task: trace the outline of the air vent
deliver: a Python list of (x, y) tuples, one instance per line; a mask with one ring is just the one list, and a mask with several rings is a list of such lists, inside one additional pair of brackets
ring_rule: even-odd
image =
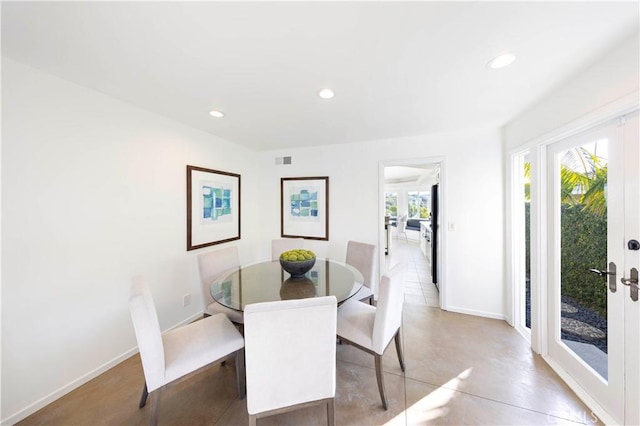
[(284, 157), (279, 157), (275, 158), (275, 164), (278, 165), (288, 165), (292, 164), (292, 157), (290, 156), (286, 156)]

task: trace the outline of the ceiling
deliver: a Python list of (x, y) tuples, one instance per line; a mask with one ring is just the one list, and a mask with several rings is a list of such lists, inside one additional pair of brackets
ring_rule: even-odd
[(439, 163), (430, 163), (432, 164), (427, 164), (407, 166), (386, 166), (384, 169), (384, 177), (386, 185), (398, 185), (405, 186), (410, 185), (429, 186), (438, 181), (439, 167)]
[[(373, 140), (491, 126), (501, 127), (625, 39), (638, 32), (639, 2), (162, 2), (2, 2), (2, 55), (255, 150), (266, 150)], [(485, 66), (490, 59), (508, 50), (518, 53), (518, 60), (507, 68), (492, 71)], [(319, 98), (316, 93), (327, 86), (337, 94), (330, 101)], [(225, 118), (213, 118), (207, 113), (214, 108), (225, 112)]]

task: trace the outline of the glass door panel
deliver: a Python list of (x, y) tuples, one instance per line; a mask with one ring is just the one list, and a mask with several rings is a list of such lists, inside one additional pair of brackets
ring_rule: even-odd
[(607, 321), (607, 207), (606, 198), (608, 155), (608, 139), (600, 139), (568, 149), (557, 154), (560, 161), (560, 323), (561, 341), (605, 380), (608, 376)]

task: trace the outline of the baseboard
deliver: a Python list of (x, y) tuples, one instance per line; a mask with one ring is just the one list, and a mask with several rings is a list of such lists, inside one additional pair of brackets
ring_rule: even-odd
[[(0, 421), (0, 426), (13, 425), (22, 420), (72, 391), (76, 389), (139, 352), (137, 346), (126, 351), (120, 355), (106, 362), (95, 369), (81, 376), (22, 409), (6, 418)], [(168, 328), (165, 332), (189, 323), (202, 317), (202, 312), (200, 312)]]
[(448, 306), (442, 310), (444, 310), (452, 312), (470, 315), (495, 319), (506, 321), (506, 315), (490, 312), (476, 310), (452, 306)]

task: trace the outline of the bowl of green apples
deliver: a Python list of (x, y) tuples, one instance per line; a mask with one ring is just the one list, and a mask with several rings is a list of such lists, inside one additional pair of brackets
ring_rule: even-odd
[(279, 261), (283, 269), (290, 274), (294, 278), (302, 277), (314, 266), (316, 257), (313, 251), (301, 249), (293, 249), (281, 253), (279, 257)]

